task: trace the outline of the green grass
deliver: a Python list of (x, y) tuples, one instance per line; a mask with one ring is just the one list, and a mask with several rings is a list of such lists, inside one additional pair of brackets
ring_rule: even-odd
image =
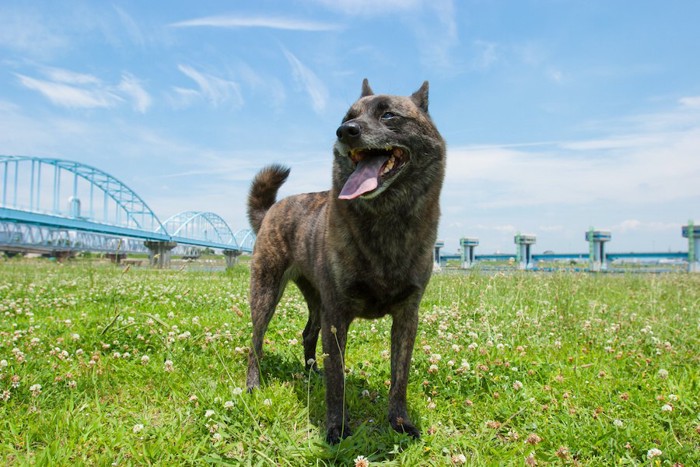
[[(251, 329), (247, 302), (248, 270), (244, 265), (230, 272), (162, 271), (78, 261), (62, 265), (40, 261), (0, 261), (0, 460), (1, 464), (77, 465), (210, 464), (291, 465), (351, 465), (361, 455), (373, 465), (524, 465), (700, 465), (700, 275), (592, 275), (565, 273), (455, 274), (434, 276), (424, 298), (408, 395), (412, 419), (422, 428), (423, 438), (417, 442), (392, 431), (386, 419), (390, 320), (357, 321), (351, 326), (347, 357), (347, 399), (354, 435), (335, 447), (324, 444), (324, 385), (320, 376), (304, 374), (301, 335), (306, 317), (306, 307), (297, 289), (289, 287), (268, 330), (262, 388), (251, 395), (242, 392)], [(663, 454), (650, 460), (648, 452), (657, 448)]]

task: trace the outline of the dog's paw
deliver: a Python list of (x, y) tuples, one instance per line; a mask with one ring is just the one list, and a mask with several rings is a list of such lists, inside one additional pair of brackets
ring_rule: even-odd
[(327, 431), (326, 438), (327, 443), (333, 445), (339, 443), (343, 439), (348, 437), (352, 434), (350, 430), (347, 426), (336, 425), (329, 427)]
[(397, 417), (390, 421), (392, 428), (396, 431), (400, 433), (404, 433), (410, 436), (415, 439), (419, 439), (421, 435), (420, 430), (416, 427), (409, 421), (401, 417)]

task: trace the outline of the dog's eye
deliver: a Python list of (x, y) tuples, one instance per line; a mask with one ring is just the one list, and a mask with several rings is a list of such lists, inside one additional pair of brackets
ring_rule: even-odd
[(386, 112), (382, 114), (381, 119), (384, 120), (389, 120), (394, 118), (398, 116), (392, 112)]

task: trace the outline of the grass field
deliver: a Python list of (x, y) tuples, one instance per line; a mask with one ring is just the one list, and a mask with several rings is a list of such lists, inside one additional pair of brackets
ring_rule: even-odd
[(373, 465), (700, 465), (700, 275), (477, 274), (434, 276), (424, 299), (409, 388), (409, 411), (424, 433), (419, 442), (393, 432), (386, 419), (390, 320), (356, 321), (351, 328), (346, 361), (348, 403), (354, 435), (335, 447), (324, 444), (324, 385), (321, 377), (304, 373), (301, 336), (306, 317), (306, 306), (294, 286), (289, 288), (268, 331), (262, 389), (250, 395), (243, 392), (250, 328), (247, 300), (248, 270), (245, 265), (228, 272), (164, 271), (120, 267), (83, 260), (63, 265), (41, 261), (0, 261), (0, 460), (3, 464), (76, 465), (210, 464), (293, 465), (363, 465), (362, 456)]

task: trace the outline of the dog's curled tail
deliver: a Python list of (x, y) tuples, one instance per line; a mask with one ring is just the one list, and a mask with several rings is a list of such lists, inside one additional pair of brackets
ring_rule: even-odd
[(290, 172), (290, 168), (277, 164), (264, 167), (255, 177), (252, 182), (248, 198), (248, 219), (256, 235), (260, 228), (266, 213), (269, 209), (276, 201), (277, 192), (281, 186), (286, 180)]

